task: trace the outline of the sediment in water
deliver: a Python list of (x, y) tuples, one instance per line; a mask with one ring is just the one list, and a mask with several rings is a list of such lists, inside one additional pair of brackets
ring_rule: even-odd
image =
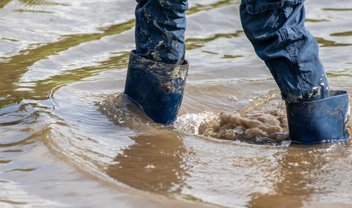
[(286, 115), (282, 110), (273, 110), (266, 112), (260, 112), (250, 113), (243, 116), (236, 114), (231, 114), (221, 113), (213, 119), (201, 123), (198, 129), (198, 134), (205, 136), (228, 140), (238, 140), (250, 143), (263, 144), (280, 144), (282, 141), (289, 140)]

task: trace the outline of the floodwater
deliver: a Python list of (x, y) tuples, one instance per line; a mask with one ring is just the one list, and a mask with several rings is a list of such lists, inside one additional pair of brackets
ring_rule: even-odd
[[(134, 0), (0, 0), (0, 207), (150, 207), (352, 207), (352, 147), (350, 143), (317, 145), (306, 147), (289, 145), (289, 142), (256, 144), (239, 141), (223, 140), (197, 135), (202, 122), (209, 122), (221, 112), (228, 114), (266, 112), (283, 109), (274, 81), (265, 66), (255, 55), (241, 28), (237, 2), (228, 0), (191, 0), (188, 13), (187, 58), (191, 64), (185, 96), (178, 121), (173, 128), (152, 124), (120, 94), (123, 89), (129, 52), (134, 46)], [(345, 89), (352, 93), (352, 21), (352, 1), (311, 0), (306, 3), (308, 13), (307, 26), (317, 39), (321, 48), (321, 56), (332, 87)]]

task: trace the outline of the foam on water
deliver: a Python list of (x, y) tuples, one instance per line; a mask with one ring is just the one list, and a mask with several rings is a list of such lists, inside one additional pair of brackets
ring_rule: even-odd
[(195, 113), (190, 113), (179, 116), (174, 125), (176, 128), (184, 132), (191, 134), (199, 134), (199, 128), (201, 125), (201, 124), (210, 122), (215, 121), (218, 119), (218, 115), (212, 112), (201, 112), (203, 113), (193, 114)]

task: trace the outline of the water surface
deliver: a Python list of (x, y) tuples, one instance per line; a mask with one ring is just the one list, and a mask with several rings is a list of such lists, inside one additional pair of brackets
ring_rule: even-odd
[[(352, 207), (352, 180), (349, 173), (352, 167), (351, 144), (327, 144), (307, 147), (287, 145), (260, 145), (237, 141), (226, 141), (197, 135), (197, 129), (202, 121), (213, 118), (219, 113), (251, 112), (280, 109), (283, 105), (277, 92), (277, 87), (265, 66), (256, 56), (250, 44), (243, 34), (239, 18), (238, 2), (226, 0), (191, 0), (188, 14), (187, 47), (187, 58), (191, 64), (184, 100), (176, 127), (172, 128), (153, 124), (125, 100), (116, 100), (123, 90), (129, 53), (134, 46), (134, 2), (130, 0), (79, 1), (57, 0), (1, 0), (0, 7), (0, 134), (0, 207), (206, 207)], [(351, 93), (352, 60), (350, 52), (352, 48), (352, 33), (351, 29), (352, 1), (307, 1), (307, 26), (317, 39), (321, 48), (321, 56), (332, 87), (346, 89)]]

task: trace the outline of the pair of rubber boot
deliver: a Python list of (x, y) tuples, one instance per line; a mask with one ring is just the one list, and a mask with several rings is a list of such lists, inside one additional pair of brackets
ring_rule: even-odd
[[(139, 56), (132, 51), (130, 58), (125, 87), (125, 94), (144, 111), (147, 116), (157, 123), (166, 124), (171, 124), (175, 121), (182, 101), (188, 68), (186, 60), (182, 65), (174, 64), (167, 64), (150, 60)], [(347, 91), (330, 91), (330, 96), (326, 98), (307, 102), (289, 103), (286, 104), (288, 122), (290, 137), (293, 143), (306, 144), (315, 144), (325, 142), (347, 140), (350, 136), (346, 129), (346, 125), (349, 118), (349, 97)]]

